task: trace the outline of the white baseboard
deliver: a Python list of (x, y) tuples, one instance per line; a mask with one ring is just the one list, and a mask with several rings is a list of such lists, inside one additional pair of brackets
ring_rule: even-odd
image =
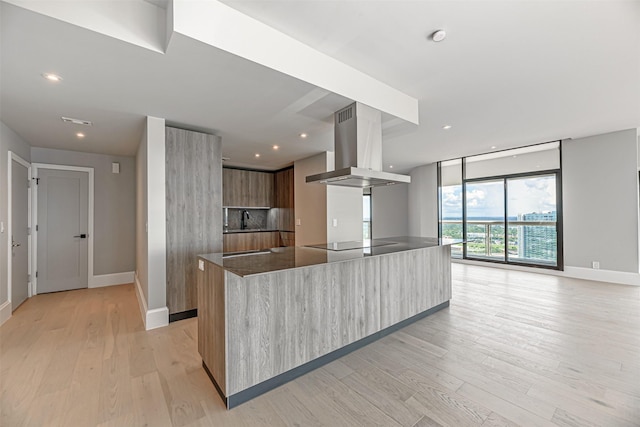
[(148, 330), (166, 326), (169, 324), (169, 312), (168, 307), (164, 307), (158, 309), (148, 310), (146, 314), (145, 329)]
[(96, 288), (100, 287), (116, 285), (132, 283), (134, 282), (134, 272), (133, 271), (129, 272), (126, 272), (109, 274), (93, 276), (89, 280), (88, 288)]
[(6, 301), (0, 305), (0, 325), (1, 325), (5, 322), (11, 317), (12, 311), (12, 305), (10, 301)]
[(452, 259), (453, 263), (466, 264), (504, 269), (511, 270), (533, 272), (534, 273), (560, 276), (595, 281), (636, 286), (640, 286), (640, 274), (636, 273), (624, 272), (577, 267), (565, 266), (564, 271), (515, 265), (511, 264), (502, 264), (470, 260)]
[(149, 330), (169, 325), (169, 312), (167, 307), (149, 310), (143, 293), (141, 287), (137, 274), (134, 274), (136, 293), (142, 318), (145, 326), (145, 330)]
[(640, 274), (636, 273), (614, 271), (576, 267), (565, 267), (563, 276), (582, 279), (627, 285), (640, 286)]

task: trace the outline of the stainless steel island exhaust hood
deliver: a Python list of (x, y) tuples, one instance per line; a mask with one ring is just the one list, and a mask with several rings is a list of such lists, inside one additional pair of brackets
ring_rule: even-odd
[(395, 174), (382, 171), (382, 137), (381, 112), (365, 105), (356, 102), (343, 109), (336, 112), (334, 116), (335, 130), (335, 170), (306, 177), (306, 182), (361, 188), (389, 185), (400, 183), (409, 183), (412, 179), (406, 175)]

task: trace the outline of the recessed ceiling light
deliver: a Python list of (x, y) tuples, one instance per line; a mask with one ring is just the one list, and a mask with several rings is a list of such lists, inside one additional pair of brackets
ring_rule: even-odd
[(445, 39), (446, 37), (446, 31), (441, 29), (436, 31), (431, 34), (431, 39), (435, 42), (439, 42)]
[(299, 136), (304, 139), (305, 137), (306, 139), (308, 135), (305, 133), (301, 133)]
[(259, 158), (260, 156), (259, 152), (258, 154), (257, 152), (255, 155), (256, 158)]
[(51, 73), (44, 73), (43, 72), (42, 77), (52, 82), (59, 82), (63, 80), (61, 76)]
[(452, 128), (452, 126), (450, 125), (446, 125), (442, 126), (442, 129), (444, 130), (448, 130)]
[(92, 126), (92, 122), (87, 120), (77, 119), (75, 118), (61, 117), (62, 121), (66, 123), (69, 123), (79, 125)]
[(516, 158), (517, 158), (517, 155), (514, 155), (511, 157)]
[(277, 145), (273, 145), (273, 150), (278, 150), (280, 147)]
[(85, 136), (85, 134), (80, 132), (79, 132), (75, 135), (79, 138), (84, 138)]
[(493, 149), (496, 149), (498, 147), (494, 145), (489, 148)]
[(393, 169), (393, 165), (389, 165), (389, 168), (392, 169)]

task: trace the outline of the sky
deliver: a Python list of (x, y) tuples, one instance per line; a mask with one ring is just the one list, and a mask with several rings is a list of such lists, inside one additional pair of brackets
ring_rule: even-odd
[[(525, 213), (556, 211), (556, 196), (555, 175), (539, 177), (531, 177), (508, 180), (508, 216), (513, 217)], [(502, 180), (467, 183), (467, 217), (502, 217), (504, 213), (504, 197)], [(442, 187), (442, 205), (444, 218), (459, 218), (462, 214), (462, 195), (461, 186)]]

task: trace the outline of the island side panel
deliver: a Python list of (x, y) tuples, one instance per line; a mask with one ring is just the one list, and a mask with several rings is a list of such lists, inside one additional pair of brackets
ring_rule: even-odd
[(436, 247), (414, 250), (386, 255), (381, 257), (380, 306), (381, 329), (386, 328), (451, 299), (451, 291), (450, 246), (438, 246)]
[(226, 357), (225, 284), (225, 271), (220, 266), (204, 261), (204, 271), (198, 269), (197, 278), (198, 320), (198, 350), (203, 360), (222, 392), (226, 395)]
[(427, 273), (429, 276), (430, 290), (429, 294), (430, 298), (429, 302), (430, 308), (443, 302), (448, 301), (452, 298), (451, 251), (451, 246), (444, 246), (438, 249), (439, 255), (432, 258)]
[(228, 396), (234, 394), (374, 333), (380, 328), (379, 307), (379, 283), (380, 257), (368, 258), (275, 272), (242, 278), (226, 271), (228, 322)]

